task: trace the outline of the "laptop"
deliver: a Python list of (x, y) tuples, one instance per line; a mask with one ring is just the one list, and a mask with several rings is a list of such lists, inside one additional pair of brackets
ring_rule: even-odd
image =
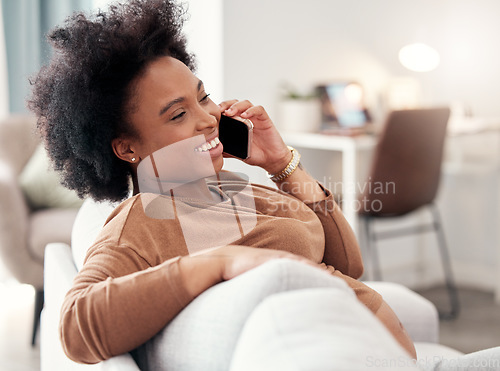
[(346, 135), (358, 135), (368, 133), (371, 128), (371, 117), (368, 110), (364, 104), (364, 94), (362, 86), (359, 83), (346, 81), (347, 82), (338, 82), (317, 86), (317, 94), (321, 103), (321, 133), (327, 134)]

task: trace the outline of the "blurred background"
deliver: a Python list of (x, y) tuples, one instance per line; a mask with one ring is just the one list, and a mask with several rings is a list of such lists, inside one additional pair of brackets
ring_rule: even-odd
[[(442, 323), (442, 342), (466, 352), (500, 344), (500, 317), (496, 314), (500, 296), (500, 199), (499, 195), (500, 145), (500, 47), (500, 2), (493, 0), (307, 0), (186, 0), (190, 17), (185, 26), (189, 47), (197, 56), (199, 75), (216, 103), (226, 99), (247, 99), (255, 104), (264, 106), (281, 132), (315, 134), (330, 128), (321, 114), (318, 86), (355, 85), (360, 109), (369, 113), (369, 130), (343, 136), (343, 141), (369, 141), (370, 145), (360, 152), (353, 170), (359, 180), (365, 179), (369, 171), (377, 136), (390, 110), (442, 106), (450, 107), (451, 112), (446, 139), (439, 189), (436, 202), (441, 212), (455, 281), (460, 290), (463, 310), (457, 319)], [(46, 32), (76, 10), (90, 11), (108, 5), (108, 0), (1, 0), (0, 35), (0, 117), (26, 112), (25, 100), (29, 92), (29, 79), (47, 60), (51, 52), (43, 40)], [(385, 280), (401, 283), (447, 305), (442, 271), (435, 238), (431, 233), (379, 242), (380, 261)], [(28, 286), (20, 286), (0, 261), (1, 306), (0, 311), (0, 368), (6, 370), (37, 369), (38, 346), (29, 347), (34, 291)], [(327, 150), (304, 144), (301, 151), (306, 168), (330, 189), (341, 183), (345, 171), (342, 151)], [(383, 222), (376, 227), (382, 230), (395, 225), (406, 226), (428, 218), (426, 214), (418, 212), (400, 220)], [(266, 178), (258, 170), (243, 168), (259, 181)], [(369, 263), (366, 278), (372, 280)], [(302, 117), (297, 122), (288, 117)], [(360, 229), (355, 231), (362, 240)]]

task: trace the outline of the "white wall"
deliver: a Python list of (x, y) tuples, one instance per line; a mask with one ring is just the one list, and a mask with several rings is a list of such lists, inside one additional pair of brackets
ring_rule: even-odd
[[(224, 0), (225, 95), (240, 98), (248, 98), (267, 107), (270, 113), (275, 114), (280, 82), (286, 81), (305, 89), (317, 83), (339, 79), (356, 79), (367, 89), (369, 106), (379, 115), (383, 106), (379, 102), (389, 78), (403, 76), (417, 77), (423, 89), (423, 104), (436, 104), (458, 101), (465, 103), (478, 115), (500, 116), (500, 105), (496, 102), (500, 87), (500, 23), (497, 18), (500, 13), (500, 2), (493, 0), (376, 0), (272, 0)], [(403, 45), (422, 40), (437, 49), (441, 56), (441, 64), (436, 70), (428, 73), (412, 73), (401, 66), (397, 58), (398, 51)]]
[(196, 55), (197, 65), (197, 76), (203, 80), (207, 93), (210, 93), (213, 100), (218, 104), (223, 98), (223, 70), (224, 66), (223, 53), (223, 5), (222, 0), (188, 0), (188, 7), (189, 19), (185, 26), (185, 30), (188, 43), (188, 49)]

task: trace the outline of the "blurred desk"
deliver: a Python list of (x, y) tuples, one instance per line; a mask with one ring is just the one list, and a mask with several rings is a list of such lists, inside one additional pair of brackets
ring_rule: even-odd
[[(342, 182), (346, 185), (343, 187), (342, 204), (342, 209), (346, 218), (358, 237), (357, 208), (357, 191), (360, 187), (360, 181), (364, 183), (365, 179), (357, 179), (357, 170), (359, 163), (359, 156), (360, 152), (371, 151), (375, 148), (378, 138), (374, 135), (344, 136), (323, 134), (315, 133), (285, 132), (281, 135), (287, 144), (299, 149), (303, 148), (317, 150), (324, 150), (340, 152), (342, 156)], [(496, 118), (488, 119), (472, 119), (468, 118), (459, 120), (455, 119), (451, 120), (448, 125), (448, 137), (468, 137), (474, 134), (489, 132), (498, 132), (500, 129), (500, 120)], [(459, 152), (461, 146), (456, 146), (450, 151), (454, 153), (445, 160), (445, 168), (456, 165), (457, 161), (462, 162), (463, 154)]]
[(375, 136), (368, 135), (352, 136), (341, 136), (311, 133), (285, 133), (281, 134), (286, 143), (298, 149), (302, 148), (335, 151), (340, 152), (342, 156), (342, 181), (344, 185), (341, 205), (344, 215), (354, 231), (358, 236), (357, 206), (357, 192), (359, 181), (364, 182), (366, 179), (357, 179), (358, 158), (361, 151), (373, 150), (376, 144), (377, 140)]

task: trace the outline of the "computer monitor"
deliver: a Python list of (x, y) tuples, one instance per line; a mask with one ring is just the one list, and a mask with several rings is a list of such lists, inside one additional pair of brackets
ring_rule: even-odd
[(344, 132), (358, 131), (364, 128), (370, 123), (371, 119), (367, 109), (364, 103), (364, 92), (362, 87), (359, 83), (353, 82), (336, 82), (328, 84), (317, 86), (317, 92), (321, 102), (322, 124), (322, 131), (327, 132), (346, 131)]

